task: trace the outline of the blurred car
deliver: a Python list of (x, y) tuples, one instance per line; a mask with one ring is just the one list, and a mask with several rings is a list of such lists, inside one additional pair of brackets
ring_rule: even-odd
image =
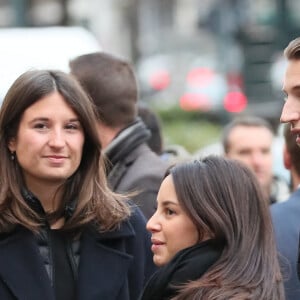
[(1, 80), (0, 87), (0, 104), (8, 89), (15, 79), (22, 73), (32, 68), (39, 69), (57, 69), (68, 72), (69, 70), (68, 64), (69, 60), (79, 55), (91, 52), (100, 51), (101, 47), (97, 39), (88, 31), (81, 27), (43, 27), (39, 28), (36, 27), (32, 28), (6, 28), (0, 29), (0, 76)]
[(154, 107), (158, 110), (164, 110), (176, 107), (186, 111), (198, 111), (209, 115), (220, 116), (236, 114), (243, 111), (247, 105), (247, 99), (240, 88), (238, 75), (234, 78), (233, 74), (225, 74), (221, 69), (216, 55), (212, 52), (206, 53), (186, 51), (169, 52), (156, 54), (143, 58), (137, 63), (136, 68), (140, 89), (141, 100)]
[(195, 59), (196, 55), (189, 51), (169, 51), (171, 52), (158, 53), (144, 57), (143, 57), (137, 62), (136, 67), (137, 78), (139, 82), (141, 99), (149, 105), (157, 108), (161, 110), (179, 106), (179, 96), (183, 93), (184, 85), (184, 77), (187, 72), (187, 68), (191, 61)]
[(205, 112), (217, 114), (221, 115), (225, 113), (238, 113), (244, 110), (247, 105), (247, 100), (238, 85), (235, 85), (230, 82), (225, 73), (221, 71), (215, 58), (207, 56), (208, 57), (201, 57), (192, 62), (185, 79), (185, 89), (183, 94), (180, 99), (180, 107), (185, 110), (198, 110)]
[(209, 57), (201, 57), (192, 62), (192, 64), (189, 68), (185, 78), (185, 83), (184, 92), (180, 99), (180, 107), (185, 110), (198, 110), (206, 112), (219, 110), (224, 109), (222, 103), (223, 99), (226, 94), (228, 89), (226, 79), (224, 75), (220, 72), (218, 70), (213, 59)]

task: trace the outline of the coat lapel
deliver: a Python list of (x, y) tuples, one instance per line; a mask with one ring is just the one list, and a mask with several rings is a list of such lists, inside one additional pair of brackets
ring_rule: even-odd
[(89, 231), (83, 235), (82, 239), (79, 269), (79, 300), (99, 300), (97, 299), (114, 300), (118, 299), (120, 293), (127, 293), (121, 289), (127, 286), (127, 282), (128, 271), (132, 260), (132, 256), (126, 253), (125, 240), (131, 236), (135, 235), (134, 231), (130, 224), (125, 222), (119, 230), (112, 232), (102, 234), (91, 231)]
[(17, 233), (0, 239), (0, 277), (11, 291), (17, 299), (44, 300), (54, 300), (54, 296), (46, 270), (39, 252), (34, 241), (33, 234), (24, 229), (20, 229)]

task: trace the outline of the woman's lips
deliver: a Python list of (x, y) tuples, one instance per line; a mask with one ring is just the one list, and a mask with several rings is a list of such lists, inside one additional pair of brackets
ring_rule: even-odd
[(56, 164), (60, 164), (64, 162), (66, 158), (66, 156), (60, 156), (54, 155), (56, 156), (46, 156), (47, 159), (52, 163)]
[(159, 240), (153, 239), (151, 239), (152, 244), (151, 249), (152, 252), (154, 252), (158, 250), (161, 246), (165, 245), (165, 243)]

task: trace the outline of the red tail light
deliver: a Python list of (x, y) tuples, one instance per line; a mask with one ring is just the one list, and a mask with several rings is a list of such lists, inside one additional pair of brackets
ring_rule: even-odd
[(234, 113), (241, 112), (247, 107), (248, 100), (247, 102), (247, 97), (240, 91), (232, 91), (227, 93), (224, 99), (224, 104), (223, 104), (226, 111)]
[(155, 90), (159, 90), (158, 91), (166, 89), (170, 84), (171, 81), (170, 76), (168, 71), (166, 70), (160, 69), (162, 70), (158, 70), (154, 73), (153, 73), (149, 79), (150, 86)]

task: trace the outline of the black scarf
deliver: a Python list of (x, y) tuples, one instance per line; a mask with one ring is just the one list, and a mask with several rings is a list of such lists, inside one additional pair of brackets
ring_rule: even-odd
[(165, 300), (170, 299), (176, 295), (178, 287), (179, 286), (190, 281), (197, 280), (207, 271), (209, 267), (213, 265), (221, 255), (224, 246), (214, 240), (208, 240), (180, 251), (175, 256), (169, 263), (160, 269), (151, 277), (146, 286), (140, 299), (141, 300)]

